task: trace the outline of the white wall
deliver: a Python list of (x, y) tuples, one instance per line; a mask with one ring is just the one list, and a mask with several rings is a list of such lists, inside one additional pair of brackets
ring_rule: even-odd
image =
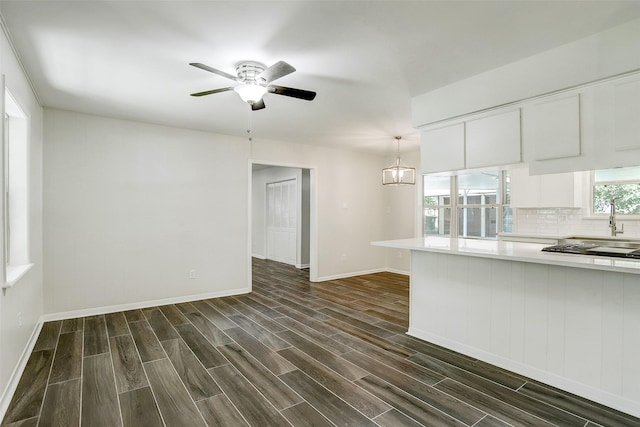
[[(246, 289), (248, 282), (248, 177), (249, 157), (258, 163), (295, 165), (317, 169), (317, 261), (319, 279), (384, 270), (386, 265), (384, 248), (370, 246), (370, 241), (385, 239), (383, 192), (380, 183), (380, 156), (338, 149), (255, 139), (251, 150), (246, 139), (106, 118), (52, 109), (44, 109), (46, 135), (44, 180), (45, 230), (45, 313), (60, 315), (70, 311), (96, 309), (211, 293), (231, 293)], [(189, 280), (187, 272), (196, 269), (197, 279)]]
[[(29, 228), (28, 232), (30, 260), (34, 265), (15, 285), (0, 296), (0, 394), (0, 420), (9, 402), (8, 388), (15, 386), (13, 374), (27, 345), (32, 334), (37, 331), (39, 319), (42, 313), (43, 291), (42, 205), (42, 109), (38, 103), (21, 69), (3, 32), (0, 30), (0, 73), (5, 74), (5, 84), (28, 117), (29, 126), (28, 171), (29, 198), (28, 202)], [(0, 237), (2, 234), (2, 227), (0, 227)], [(0, 245), (1, 252), (4, 245)]]
[[(249, 147), (245, 139), (106, 118), (45, 108), (44, 114), (46, 135), (44, 180), (45, 296), (44, 313), (55, 313), (206, 294), (226, 294), (248, 290), (247, 243), (247, 162)], [(188, 271), (196, 269), (196, 279), (188, 279)]]

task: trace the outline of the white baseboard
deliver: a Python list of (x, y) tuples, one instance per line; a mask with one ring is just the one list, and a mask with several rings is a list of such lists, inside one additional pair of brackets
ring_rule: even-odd
[(224, 291), (162, 299), (117, 305), (100, 307), (42, 315), (40, 319), (42, 323), (49, 321), (69, 319), (75, 318), (137, 309), (194, 301), (250, 293), (251, 289), (249, 287)]
[(382, 272), (386, 272), (387, 270), (383, 268), (379, 268), (381, 269), (376, 269), (340, 274), (328, 276), (318, 277), (316, 281), (318, 282), (334, 280), (346, 278), (363, 275), (378, 273)]
[(399, 274), (409, 276), (411, 272), (405, 272), (405, 271), (386, 268), (377, 268), (379, 269), (374, 269), (363, 271), (347, 273), (329, 276), (318, 277), (316, 281), (319, 282), (346, 278), (376, 273), (387, 272)]
[(266, 260), (267, 258), (265, 256), (257, 254), (254, 254), (250, 255), (254, 258), (256, 258), (262, 260)]
[(388, 272), (406, 276), (410, 276), (410, 271), (399, 270), (397, 269), (388, 268), (384, 271)]
[(297, 264), (294, 266), (298, 269), (305, 269), (310, 267), (310, 264)]
[(35, 326), (19, 359), (10, 377), (7, 385), (0, 398), (0, 421), (3, 420), (12, 398), (15, 393), (16, 389), (36, 342), (42, 328), (43, 322), (39, 321)]
[(489, 352), (418, 329), (410, 327), (407, 334), (414, 337), (430, 342), (508, 370), (533, 379), (593, 401), (640, 418), (640, 403), (593, 387), (531, 366), (526, 364), (502, 357)]

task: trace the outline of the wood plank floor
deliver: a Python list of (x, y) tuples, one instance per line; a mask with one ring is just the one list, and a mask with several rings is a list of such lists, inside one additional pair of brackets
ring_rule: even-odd
[(387, 272), (319, 283), (308, 282), (308, 272), (271, 261), (253, 260), (253, 290), (251, 294), (45, 323), (1, 426), (169, 426), (421, 426), (582, 426), (640, 426), (640, 420), (446, 349), (405, 335), (408, 322), (408, 278)]

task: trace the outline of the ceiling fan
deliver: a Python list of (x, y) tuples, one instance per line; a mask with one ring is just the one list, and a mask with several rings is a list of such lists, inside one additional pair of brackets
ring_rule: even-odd
[(269, 84), (272, 82), (297, 70), (294, 67), (284, 61), (280, 61), (269, 67), (257, 62), (249, 61), (241, 62), (236, 65), (236, 77), (223, 71), (213, 68), (201, 63), (190, 63), (189, 65), (202, 69), (240, 83), (239, 85), (195, 93), (190, 94), (197, 97), (234, 90), (242, 99), (250, 105), (252, 110), (258, 110), (266, 108), (263, 97), (266, 93), (272, 93), (296, 98), (309, 101), (313, 100), (316, 96), (316, 92)]

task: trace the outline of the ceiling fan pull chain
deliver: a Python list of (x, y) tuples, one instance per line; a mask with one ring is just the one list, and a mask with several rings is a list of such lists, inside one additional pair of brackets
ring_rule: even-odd
[(248, 110), (248, 127), (247, 129), (248, 141), (250, 145), (252, 142), (252, 113), (251, 115), (252, 111), (250, 107)]

